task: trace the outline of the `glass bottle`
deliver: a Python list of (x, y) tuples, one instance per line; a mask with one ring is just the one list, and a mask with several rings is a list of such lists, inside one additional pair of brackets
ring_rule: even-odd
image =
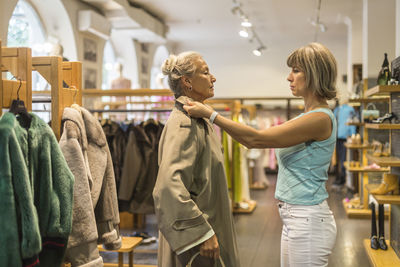
[(389, 83), (391, 76), (390, 70), (389, 67), (389, 63), (387, 57), (387, 53), (384, 53), (384, 59), (381, 70), (380, 71), (378, 75), (377, 84), (380, 85), (386, 85)]

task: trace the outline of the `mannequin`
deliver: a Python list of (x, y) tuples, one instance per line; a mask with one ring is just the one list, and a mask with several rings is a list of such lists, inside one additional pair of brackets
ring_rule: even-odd
[(131, 80), (127, 79), (128, 78), (123, 77), (123, 65), (119, 63), (117, 65), (117, 70), (119, 74), (119, 77), (118, 77), (111, 82), (111, 89), (130, 89), (131, 87)]
[[(123, 65), (119, 62), (117, 65), (117, 70), (119, 74), (119, 76), (111, 82), (111, 89), (130, 89), (131, 87), (131, 80), (127, 79), (128, 78), (123, 77)], [(114, 119), (118, 121), (122, 121), (126, 120), (127, 116), (125, 113), (116, 114), (116, 115), (109, 118)], [(111, 100), (113, 102), (124, 102), (126, 101), (126, 97), (112, 97)], [(119, 109), (126, 109), (126, 105), (116, 105), (112, 108)]]
[(64, 57), (63, 54), (64, 50), (62, 45), (58, 43), (55, 43), (49, 55), (52, 56), (58, 56), (62, 57), (63, 61), (69, 61), (68, 58)]

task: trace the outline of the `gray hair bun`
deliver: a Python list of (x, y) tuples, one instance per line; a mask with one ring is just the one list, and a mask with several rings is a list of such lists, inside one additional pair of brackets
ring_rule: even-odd
[(175, 55), (170, 55), (164, 62), (162, 66), (162, 72), (164, 75), (168, 75), (172, 74), (173, 71), (177, 63), (177, 56)]

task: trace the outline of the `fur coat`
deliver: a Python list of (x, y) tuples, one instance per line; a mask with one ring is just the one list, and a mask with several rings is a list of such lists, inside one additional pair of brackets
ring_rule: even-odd
[(121, 245), (121, 239), (118, 226), (119, 222), (119, 215), (115, 181), (113, 167), (110, 153), (105, 135), (99, 122), (93, 117), (89, 111), (81, 107), (74, 108), (65, 108), (63, 115), (63, 133), (60, 140), (60, 145), (66, 159), (71, 170), (75, 177), (74, 196), (73, 223), (72, 232), (69, 239), (67, 254), (67, 260), (74, 266), (96, 267), (103, 265), (102, 259), (99, 255), (97, 247), (97, 243), (103, 243), (106, 249), (118, 249)]
[[(3, 226), (1, 238), (9, 236), (13, 231), (5, 233), (7, 228), (16, 227), (21, 232), (19, 250), (24, 261), (24, 265), (37, 266), (38, 262), (34, 254), (40, 251), (39, 256), (40, 266), (51, 267), (60, 266), (63, 260), (72, 223), (72, 193), (74, 180), (60, 149), (52, 129), (42, 120), (34, 114), (31, 114), (32, 120), (28, 129), (22, 128), (13, 113), (5, 113), (1, 120), (1, 143), (3, 147), (8, 146), (9, 151), (1, 149), (1, 163), (6, 165), (0, 169), (1, 183), (5, 182), (8, 186), (0, 188), (7, 192), (0, 192), (2, 201), (7, 200), (12, 205), (12, 197), (8, 194), (13, 194), (16, 201), (13, 214), (12, 206), (8, 207), (0, 206), (4, 209), (11, 212), (9, 215), (1, 212), (1, 224), (6, 223), (7, 227)], [(12, 239), (0, 241), (1, 246), (6, 245), (8, 250), (15, 245)], [(3, 264), (4, 256), (0, 255), (0, 266), (22, 266), (13, 262), (9, 264)], [(37, 230), (39, 230), (41, 241), (41, 251), (38, 239)], [(15, 217), (20, 221), (15, 224)], [(28, 261), (24, 257), (31, 257)], [(17, 234), (14, 238), (18, 238)]]

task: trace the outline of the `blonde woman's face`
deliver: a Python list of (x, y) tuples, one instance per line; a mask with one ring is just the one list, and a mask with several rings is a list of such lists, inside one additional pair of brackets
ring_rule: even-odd
[(293, 95), (297, 97), (304, 97), (306, 93), (306, 84), (305, 75), (303, 71), (302, 71), (297, 67), (293, 67), (287, 78), (287, 79), (290, 83), (290, 91), (291, 89)]
[(194, 74), (190, 79), (191, 80), (192, 90), (191, 94), (193, 99), (199, 101), (203, 101), (214, 96), (214, 84), (216, 81), (216, 79), (209, 71), (208, 65), (206, 63), (203, 59), (199, 58), (195, 63), (196, 67), (196, 70)]

